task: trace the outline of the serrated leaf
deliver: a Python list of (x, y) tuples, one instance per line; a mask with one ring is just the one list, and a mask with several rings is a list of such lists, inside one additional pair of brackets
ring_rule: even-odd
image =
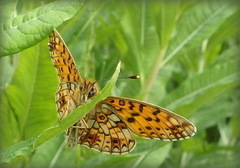
[(1, 34), (0, 49), (0, 57), (17, 53), (29, 47), (34, 45), (44, 39), (49, 33), (53, 29), (60, 25), (65, 21), (73, 17), (78, 11), (82, 5), (82, 2), (78, 0), (72, 1), (56, 1), (42, 6), (24, 14), (20, 15), (8, 20), (3, 24), (1, 25), (1, 29), (0, 36)]

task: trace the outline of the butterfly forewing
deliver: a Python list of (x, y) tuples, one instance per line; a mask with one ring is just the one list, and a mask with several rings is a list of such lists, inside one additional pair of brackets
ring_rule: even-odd
[(82, 79), (79, 73), (73, 58), (69, 50), (65, 44), (63, 40), (59, 34), (56, 30), (53, 30), (49, 37), (49, 42), (48, 46), (50, 47), (50, 54), (52, 61), (54, 65), (57, 70), (60, 82), (76, 82), (81, 83), (82, 81)]
[(157, 138), (157, 139), (173, 141), (179, 140), (186, 139), (194, 135), (196, 131), (195, 126), (191, 122), (184, 118), (178, 115), (163, 108), (146, 103), (136, 100), (118, 97), (108, 97), (104, 102), (112, 108), (115, 112), (127, 125), (134, 133), (142, 137), (149, 138)]

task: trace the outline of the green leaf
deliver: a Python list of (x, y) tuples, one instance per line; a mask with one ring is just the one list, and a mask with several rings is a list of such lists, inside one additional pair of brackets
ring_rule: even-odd
[(229, 61), (221, 64), (217, 64), (217, 65), (204, 71), (204, 72), (197, 75), (184, 81), (178, 88), (174, 90), (163, 99), (162, 105), (179, 113), (185, 115), (195, 110), (212, 100), (216, 99), (216, 97), (234, 88), (239, 85), (239, 72), (237, 71), (238, 63), (238, 58), (234, 61)]
[(4, 163), (3, 162), (7, 163), (19, 156), (24, 155), (31, 153), (33, 148), (32, 149), (32, 145), (36, 138), (32, 138), (30, 139), (25, 141), (21, 141), (14, 145), (8, 148), (4, 149), (0, 151), (0, 163)]
[[(117, 168), (121, 167), (122, 168), (126, 168), (133, 167), (134, 163), (138, 160), (138, 156), (137, 155), (133, 156), (135, 155), (128, 156), (124, 155), (124, 156), (113, 157), (105, 156), (97, 156), (87, 161), (86, 162), (83, 166), (84, 167), (90, 167), (95, 166), (93, 167), (99, 168), (106, 167)], [(110, 159), (105, 159), (108, 158)]]
[(172, 143), (166, 143), (168, 144), (158, 145), (158, 148), (157, 148), (153, 150), (148, 150), (147, 153), (146, 153), (140, 157), (138, 161), (138, 165), (135, 165), (135, 167), (142, 168), (149, 167), (153, 168), (156, 167), (156, 168), (160, 166), (165, 160), (167, 158), (172, 147)]
[[(228, 91), (224, 91), (224, 94), (221, 94), (221, 99), (215, 99), (209, 102), (213, 102), (209, 105), (206, 105), (206, 106), (199, 109), (197, 113), (194, 114), (194, 118), (198, 119), (197, 120), (197, 125), (198, 129), (202, 130), (211, 127), (213, 127), (221, 121), (223, 121), (227, 118), (229, 118), (234, 115), (235, 112), (237, 112), (236, 106), (237, 107), (239, 103), (237, 97), (233, 96), (235, 93), (236, 91), (238, 94), (238, 90), (232, 90)], [(215, 117), (211, 117), (211, 120), (209, 120), (210, 115)], [(225, 95), (231, 95), (233, 97), (227, 96)], [(218, 114), (221, 113), (220, 115)], [(209, 122), (204, 122), (207, 121)]]
[[(18, 65), (11, 79), (10, 83), (8, 83), (2, 87), (0, 98), (1, 113), (0, 114), (1, 125), (0, 130), (1, 130), (1, 134), (4, 139), (1, 143), (2, 147), (6, 147), (15, 143), (21, 140), (25, 140), (38, 135), (45, 129), (48, 128), (57, 122), (57, 114), (55, 109), (54, 100), (54, 94), (56, 89), (57, 83), (57, 78), (56, 73), (52, 65), (48, 51), (47, 44), (46, 40), (44, 42), (34, 47), (28, 49), (23, 52), (19, 55)], [(9, 129), (5, 129), (6, 126)], [(9, 69), (5, 69), (6, 71)]]
[[(55, 160), (63, 151), (66, 146), (66, 143), (64, 134), (59, 135), (61, 136), (57, 136), (46, 142), (40, 146), (35, 150), (34, 151), (34, 155), (32, 155), (30, 162), (29, 167), (37, 167), (35, 166), (42, 167), (51, 167), (51, 164), (53, 164)], [(71, 149), (74, 153), (74, 149), (72, 148)], [(69, 163), (68, 165), (70, 165)]]
[(221, 24), (223, 24), (226, 19), (236, 12), (237, 8), (229, 1), (205, 1), (202, 3), (198, 3), (195, 7), (183, 14), (182, 18), (180, 18), (179, 24), (175, 27), (177, 28), (175, 36), (170, 44), (166, 53), (166, 56), (162, 64), (166, 63), (176, 55), (180, 55), (183, 51), (185, 52), (199, 45), (203, 40), (208, 38), (218, 29)]
[(45, 38), (53, 28), (55, 28), (62, 24), (65, 21), (73, 17), (78, 11), (82, 7), (82, 2), (78, 0), (72, 1), (57, 1), (44, 5), (24, 14), (17, 16), (8, 20), (1, 25), (1, 29), (0, 36), (1, 34), (0, 49), (0, 57), (17, 53), (27, 48), (36, 44)]
[(58, 126), (50, 128), (41, 133), (38, 138), (29, 139), (29, 140), (23, 142), (19, 142), (9, 148), (4, 149), (4, 150), (1, 154), (1, 160), (4, 162), (8, 162), (17, 157), (21, 155), (25, 155), (29, 153), (31, 151), (47, 141), (52, 138), (56, 136), (68, 128), (79, 120), (85, 115), (100, 101), (106, 98), (111, 92), (118, 78), (118, 75), (120, 71), (120, 61), (112, 77), (103, 89), (101, 93), (96, 96), (91, 102), (82, 106), (81, 106), (71, 113), (65, 118), (62, 121)]

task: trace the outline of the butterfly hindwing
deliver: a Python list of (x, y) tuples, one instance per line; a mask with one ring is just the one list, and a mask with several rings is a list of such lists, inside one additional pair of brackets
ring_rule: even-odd
[(71, 112), (79, 106), (79, 101), (78, 101), (80, 97), (79, 92), (79, 88), (77, 84), (73, 82), (63, 82), (59, 84), (58, 90), (56, 94), (56, 103), (58, 111), (60, 118), (62, 118), (69, 114)]
[(88, 114), (87, 115), (84, 119), (89, 127), (90, 128), (80, 129), (79, 134), (79, 143), (88, 147), (91, 148), (95, 149), (101, 152), (109, 153), (114, 154), (120, 154), (127, 153), (131, 151), (135, 145), (135, 140), (133, 139), (131, 131), (125, 123), (121, 121), (117, 115), (109, 109), (103, 108), (101, 102), (96, 106), (97, 111), (93, 111)]

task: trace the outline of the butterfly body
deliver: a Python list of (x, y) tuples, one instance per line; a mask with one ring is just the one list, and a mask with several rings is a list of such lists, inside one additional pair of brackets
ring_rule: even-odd
[[(133, 134), (146, 138), (163, 140), (168, 141), (173, 141), (186, 139), (194, 135), (196, 131), (196, 127), (188, 120), (164, 108), (137, 100), (126, 98), (109, 96), (104, 100), (100, 101), (84, 118), (80, 120), (67, 130), (68, 140), (68, 145), (73, 146), (80, 144), (96, 150), (102, 152), (113, 154), (124, 154), (130, 152), (136, 144)], [(50, 36), (50, 41), (48, 45), (50, 48), (50, 53), (52, 61), (58, 73), (60, 83), (56, 95), (56, 101), (59, 117), (62, 118), (66, 116), (78, 107), (92, 100), (99, 92), (95, 82), (84, 80), (82, 78), (76, 67), (74, 60), (69, 50), (61, 37), (57, 31), (54, 29)]]

